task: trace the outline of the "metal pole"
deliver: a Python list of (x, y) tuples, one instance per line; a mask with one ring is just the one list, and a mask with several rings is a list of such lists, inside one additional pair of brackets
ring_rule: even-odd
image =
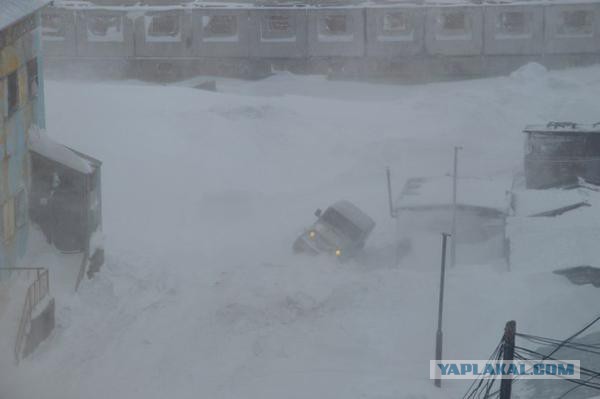
[(395, 214), (393, 206), (392, 192), (391, 181), (391, 175), (390, 168), (386, 167), (387, 186), (388, 196), (389, 210), (391, 218), (395, 218)]
[[(514, 320), (506, 322), (505, 329), (503, 339), (504, 346), (503, 357), (503, 362), (509, 361), (513, 361), (514, 359), (515, 336), (516, 330), (516, 323)], [(508, 376), (509, 377), (505, 377), (501, 380), (500, 393), (500, 399), (511, 399), (512, 377)]]
[[(442, 245), (441, 264), (440, 287), (439, 297), (438, 316), (438, 324), (436, 336), (436, 347), (435, 360), (438, 361), (442, 360), (443, 332), (442, 333), (443, 311), (444, 292), (445, 276), (446, 250), (448, 236), (451, 236), (447, 233), (442, 233)], [(436, 378), (434, 381), (434, 385), (437, 387), (441, 387), (441, 378)]]
[(451, 267), (455, 267), (456, 263), (456, 238), (457, 210), (457, 189), (458, 167), (458, 151), (463, 148), (459, 146), (455, 146), (454, 149), (453, 181), (453, 198), (452, 217), (451, 236), (452, 236), (450, 253), (451, 257)]

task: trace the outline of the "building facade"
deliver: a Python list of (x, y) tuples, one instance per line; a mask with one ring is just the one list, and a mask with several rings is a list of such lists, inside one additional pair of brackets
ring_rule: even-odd
[(28, 234), (28, 195), (31, 178), (31, 171), (28, 147), (28, 137), (31, 129), (45, 128), (43, 77), (41, 50), (41, 9), (49, 2), (45, 0), (0, 0), (0, 184), (0, 268), (14, 267), (18, 265), (18, 260), (25, 254)]

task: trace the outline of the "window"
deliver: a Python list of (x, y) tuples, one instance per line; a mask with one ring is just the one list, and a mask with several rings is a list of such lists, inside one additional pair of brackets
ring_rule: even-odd
[(524, 34), (528, 33), (529, 28), (528, 19), (529, 14), (521, 12), (503, 12), (498, 15), (497, 26), (497, 31), (501, 33), (512, 35)]
[(465, 11), (459, 10), (444, 10), (438, 17), (437, 22), (439, 30), (436, 34), (436, 37), (441, 40), (447, 39), (454, 40), (471, 40), (472, 36), (471, 27), (471, 18)]
[(392, 12), (386, 13), (383, 17), (383, 33), (390, 34), (406, 33), (412, 31), (410, 20), (406, 14), (402, 12)]
[(148, 29), (148, 36), (155, 36), (153, 37), (162, 36), (167, 36), (174, 37), (179, 35), (180, 27), (180, 19), (178, 15), (168, 14), (162, 15), (156, 15), (152, 17)]
[(444, 14), (442, 18), (442, 29), (446, 31), (467, 31), (467, 25), (466, 16), (464, 12), (449, 12)]
[(38, 65), (37, 58), (36, 58), (27, 62), (27, 68), (28, 90), (30, 98), (34, 98), (38, 96), (39, 81), (38, 70)]
[(291, 22), (289, 16), (281, 15), (272, 15), (265, 18), (264, 25), (265, 31), (269, 32), (278, 33), (288, 33), (291, 29)]
[(61, 39), (65, 37), (65, 27), (66, 25), (61, 15), (57, 15), (47, 14), (45, 11), (42, 15), (42, 33), (45, 40), (49, 39), (52, 40)]
[(4, 240), (7, 241), (13, 238), (15, 233), (15, 211), (14, 200), (15, 199), (11, 198), (3, 204), (3, 210), (2, 214), (3, 218), (3, 224)]
[(5, 91), (6, 83), (5, 79), (0, 78), (0, 124), (1, 124), (6, 114), (5, 111), (6, 111), (5, 98)]
[(121, 15), (92, 15), (87, 17), (87, 26), (88, 40), (99, 42), (107, 42), (112, 41), (121, 42), (124, 40), (122, 23), (122, 19)]
[(261, 18), (261, 39), (295, 39), (295, 21), (293, 17), (288, 15), (269, 15)]
[(210, 37), (227, 36), (233, 36), (237, 35), (238, 28), (237, 27), (237, 19), (235, 16), (223, 15), (216, 15), (214, 16), (207, 16), (203, 17), (204, 28), (204, 32), (206, 36)]
[(15, 71), (7, 76), (7, 93), (8, 99), (7, 103), (8, 109), (8, 116), (10, 116), (18, 109), (19, 105), (19, 100), (18, 79), (18, 75), (17, 71)]
[(15, 222), (17, 227), (24, 226), (28, 221), (28, 207), (26, 191), (22, 189), (18, 194), (16, 198), (17, 203), (16, 206), (16, 213)]
[(347, 23), (347, 15), (327, 15), (323, 20), (322, 33), (329, 35), (341, 35), (347, 33), (348, 28)]
[(576, 11), (564, 11), (561, 15), (561, 22), (558, 33), (562, 35), (593, 35), (593, 15), (591, 11), (583, 10), (578, 10)]

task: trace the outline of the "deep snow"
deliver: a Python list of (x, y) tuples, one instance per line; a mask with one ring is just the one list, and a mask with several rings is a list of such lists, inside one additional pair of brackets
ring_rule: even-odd
[[(391, 250), (395, 225), (388, 215), (384, 169), (391, 166), (396, 192), (407, 177), (450, 173), (453, 145), (463, 145), (459, 170), (462, 175), (507, 179), (521, 167), (523, 126), (553, 120), (571, 120), (589, 123), (600, 120), (600, 66), (550, 73), (530, 65), (509, 77), (411, 86), (333, 82), (320, 78), (280, 74), (259, 82), (219, 81), (223, 93), (212, 93), (179, 86), (158, 86), (129, 82), (47, 82), (48, 131), (52, 138), (103, 160), (104, 225), (108, 262), (96, 278), (83, 283), (78, 294), (56, 291), (58, 324), (52, 338), (17, 368), (0, 373), (3, 396), (10, 398), (311, 398), (446, 398), (462, 396), (468, 382), (448, 382), (440, 392), (428, 381), (428, 366), (433, 354), (437, 305), (438, 248), (431, 248), (435, 263), (413, 255), (394, 268)], [(590, 286), (575, 286), (550, 272), (570, 259), (569, 252), (537, 260), (539, 248), (523, 243), (518, 249), (526, 261), (517, 262), (510, 273), (487, 265), (450, 270), (447, 278), (445, 324), (445, 358), (485, 359), (498, 343), (505, 321), (515, 318), (520, 331), (560, 338), (568, 335), (596, 315), (600, 291)], [(369, 242), (367, 261), (339, 264), (329, 258), (294, 257), (290, 246), (297, 233), (313, 220), (313, 210), (343, 198), (352, 201), (372, 216), (378, 224)], [(535, 244), (547, 249), (546, 237), (558, 243), (565, 234), (547, 231), (562, 224), (525, 231)], [(587, 245), (577, 259), (598, 259), (600, 249)], [(598, 237), (600, 229), (593, 224), (582, 233)], [(577, 218), (577, 210), (566, 223), (590, 218)], [(573, 224), (567, 234), (581, 234)]]

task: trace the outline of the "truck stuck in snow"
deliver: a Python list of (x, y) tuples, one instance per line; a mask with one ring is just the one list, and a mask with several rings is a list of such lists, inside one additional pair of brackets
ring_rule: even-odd
[(323, 212), (318, 208), (315, 213), (317, 220), (296, 239), (293, 245), (294, 253), (307, 253), (315, 255), (321, 253), (332, 254), (342, 261), (352, 258), (364, 247), (365, 243), (375, 226), (375, 222), (370, 217), (349, 201), (342, 200), (333, 204)]

